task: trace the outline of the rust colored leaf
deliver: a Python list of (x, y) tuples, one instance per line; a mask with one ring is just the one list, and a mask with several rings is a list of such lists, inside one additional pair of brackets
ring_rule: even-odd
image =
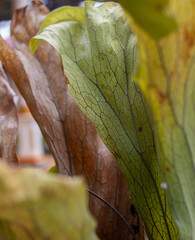
[(4, 71), (3, 68), (1, 61), (0, 62), (0, 157), (10, 165), (19, 163), (16, 154), (16, 143), (17, 129), (18, 123), (16, 106), (14, 101), (14, 97), (16, 97), (15, 93), (14, 92), (11, 88), (8, 82), (8, 80)]
[[(17, 50), (11, 50), (1, 38), (0, 41), (0, 58), (9, 72), (26, 101), (33, 116), (39, 125), (46, 141), (55, 159), (59, 172), (63, 174), (78, 175), (84, 176), (89, 188), (97, 194), (117, 208), (129, 223), (134, 219), (130, 212), (131, 200), (130, 202), (127, 186), (113, 156), (105, 146), (98, 135), (94, 126), (90, 120), (83, 114), (70, 95), (66, 85), (68, 81), (63, 74), (61, 70), (61, 63), (60, 58), (55, 50), (47, 43), (43, 41), (35, 56), (31, 56), (28, 47), (30, 38), (34, 36), (39, 28), (39, 24), (49, 11), (38, 1), (34, 1), (26, 7), (16, 11), (12, 19), (11, 34)], [(89, 206), (92, 213), (98, 222), (97, 233), (101, 239), (124, 240), (129, 240), (134, 239), (127, 229), (116, 214), (98, 199), (91, 195), (89, 197)], [(143, 227), (140, 223), (139, 233), (136, 235), (138, 239), (143, 239)]]

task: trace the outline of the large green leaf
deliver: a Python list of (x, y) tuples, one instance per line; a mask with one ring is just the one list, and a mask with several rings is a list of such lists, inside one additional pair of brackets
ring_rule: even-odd
[(140, 54), (138, 70), (136, 77), (137, 81), (151, 105), (152, 110), (154, 114), (155, 130), (155, 136), (158, 148), (158, 153), (163, 180), (165, 183), (170, 209), (175, 221), (179, 228), (181, 239), (195, 240), (195, 144), (195, 65), (195, 0), (190, 0), (186, 2), (181, 0), (172, 0), (168, 10), (175, 18), (179, 24), (178, 30), (168, 37), (160, 41), (155, 41), (151, 38), (141, 29), (134, 24), (134, 29), (138, 36)]
[(117, 0), (116, 2), (120, 3), (126, 11), (128, 19), (132, 20), (131, 18), (132, 16), (135, 21), (135, 22), (139, 24), (139, 26), (143, 28), (149, 35), (155, 39), (160, 39), (165, 36), (169, 34), (176, 29), (177, 25), (174, 19), (170, 16), (167, 14), (166, 10), (169, 0)]
[(12, 170), (1, 164), (0, 167), (0, 238), (7, 240), (29, 240), (33, 239), (40, 240), (62, 240), (66, 239), (71, 240), (87, 239), (88, 240), (97, 239), (94, 229), (95, 225), (94, 221), (87, 211), (87, 194), (83, 182), (78, 178), (73, 179), (71, 178), (57, 177), (50, 174), (46, 174), (41, 171), (29, 169), (22, 169)]
[(132, 199), (144, 222), (148, 235), (150, 239), (176, 239), (177, 235), (177, 231), (172, 221), (167, 207), (163, 189), (160, 188), (160, 183), (159, 172), (155, 148), (153, 140), (153, 131), (148, 107), (138, 88), (132, 79), (134, 72), (134, 68), (136, 61), (136, 37), (132, 32), (120, 6), (114, 3), (107, 3), (95, 9), (93, 2), (85, 2), (85, 7), (86, 23), (82, 23), (78, 21), (63, 21), (45, 28), (41, 33), (31, 40), (31, 50), (34, 51), (37, 44), (40, 39), (46, 40), (56, 48), (61, 57), (65, 73), (69, 82), (68, 86), (72, 96), (86, 115), (94, 122), (99, 133), (104, 142), (116, 157), (119, 165), (127, 181)]

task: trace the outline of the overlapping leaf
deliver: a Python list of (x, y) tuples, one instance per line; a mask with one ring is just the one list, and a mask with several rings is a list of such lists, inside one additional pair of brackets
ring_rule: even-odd
[(121, 4), (125, 10), (130, 21), (132, 20), (131, 16), (132, 16), (136, 23), (143, 29), (152, 37), (156, 39), (159, 39), (169, 34), (177, 28), (177, 25), (175, 21), (167, 10), (167, 5), (169, 1), (170, 0), (147, 0), (147, 2), (144, 0), (119, 0), (115, 2), (117, 2)]
[(195, 2), (192, 0), (185, 2), (181, 0), (170, 2), (168, 10), (175, 18), (178, 23), (178, 30), (168, 37), (160, 41), (156, 41), (150, 37), (136, 25), (133, 26), (138, 36), (140, 55), (138, 70), (136, 78), (144, 93), (151, 105), (154, 116), (156, 139), (161, 170), (165, 184), (170, 208), (175, 221), (179, 228), (180, 232), (180, 239), (194, 239), (195, 235), (195, 208), (194, 204), (195, 200), (195, 122), (195, 61)]
[[(17, 97), (14, 92), (11, 88), (5, 73), (3, 69), (1, 61), (0, 62), (0, 158), (1, 158), (5, 161), (10, 164), (17, 164), (18, 162), (16, 154), (16, 146), (17, 126), (18, 126), (17, 111), (15, 102)], [(15, 100), (14, 99), (15, 96)]]
[(80, 21), (63, 21), (50, 26), (45, 29), (31, 41), (31, 50), (35, 52), (35, 48), (41, 39), (46, 40), (55, 47), (61, 56), (63, 67), (69, 83), (68, 87), (73, 97), (87, 116), (94, 122), (99, 133), (104, 142), (117, 158), (117, 161), (125, 176), (128, 183), (132, 198), (143, 219), (150, 239), (176, 239), (177, 232), (169, 214), (163, 190), (160, 187), (160, 180), (156, 154), (153, 139), (153, 131), (151, 125), (151, 121), (148, 107), (138, 88), (132, 79), (136, 60), (136, 37), (132, 32), (120, 6), (113, 3), (105, 4), (98, 8), (94, 7), (92, 2), (86, 2), (85, 9), (86, 21), (83, 25)]
[(40, 240), (62, 240), (66, 239), (71, 240), (77, 240), (81, 239), (92, 240), (98, 239), (95, 234), (95, 223), (87, 209), (87, 194), (83, 182), (79, 179), (66, 178), (58, 177), (35, 170), (17, 170), (11, 170), (0, 164), (0, 237), (6, 240), (29, 240), (33, 239)]
[[(11, 35), (17, 50), (16, 53), (12, 50), (1, 40), (3, 50), (0, 54), (8, 71), (11, 73), (28, 105), (31, 112), (38, 123), (54, 157), (57, 163), (59, 172), (64, 173), (68, 172), (73, 175), (78, 174), (84, 177), (90, 189), (116, 207), (130, 224), (133, 218), (129, 211), (131, 203), (124, 178), (118, 168), (114, 157), (105, 146), (100, 139), (94, 126), (91, 122), (81, 111), (70, 95), (67, 89), (65, 79), (62, 73), (60, 58), (56, 50), (44, 41), (36, 53), (35, 57), (32, 57), (27, 47), (30, 39), (38, 30), (39, 25), (48, 12), (42, 3), (33, 0), (27, 7), (16, 11), (13, 17), (11, 27)], [(117, 215), (98, 199), (90, 195), (89, 202), (90, 209), (93, 215), (98, 220), (97, 232), (101, 239), (124, 240), (134, 239), (133, 237)], [(45, 19), (59, 21), (60, 14), (52, 14)], [(140, 223), (139, 232), (135, 235), (142, 238), (143, 234), (143, 227)], [(84, 12), (83, 8), (79, 8), (79, 13)], [(64, 163), (65, 165), (68, 171), (64, 170)], [(72, 12), (72, 17), (75, 17), (74, 12)], [(70, 19), (71, 15), (70, 13), (68, 19)], [(62, 13), (63, 8), (59, 11)], [(73, 9), (68, 7), (69, 10)]]

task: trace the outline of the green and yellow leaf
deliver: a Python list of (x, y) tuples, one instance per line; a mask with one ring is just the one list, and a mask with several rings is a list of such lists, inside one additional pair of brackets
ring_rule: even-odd
[(155, 136), (162, 176), (167, 186), (166, 192), (171, 212), (180, 231), (180, 239), (194, 239), (195, 233), (195, 209), (194, 205), (195, 199), (195, 106), (195, 21), (195, 2), (192, 0), (184, 1), (180, 0), (170, 2), (168, 10), (178, 23), (178, 30), (173, 33), (169, 36), (159, 41), (156, 41), (147, 35), (139, 26), (134, 23), (134, 28), (139, 40), (139, 55), (138, 68), (136, 76), (136, 80), (150, 104), (154, 115), (155, 129)]
[(148, 235), (150, 239), (177, 239), (177, 232), (166, 205), (164, 190), (160, 188), (159, 170), (154, 142), (153, 129), (151, 123), (151, 115), (147, 104), (138, 87), (133, 80), (137, 54), (136, 39), (120, 6), (114, 3), (107, 3), (97, 8), (95, 7), (93, 2), (85, 2), (85, 23), (76, 20), (66, 21), (66, 17), (59, 23), (49, 26), (31, 40), (31, 51), (35, 51), (37, 42), (41, 39), (47, 41), (56, 48), (61, 57), (64, 70), (69, 82), (68, 86), (71, 94), (80, 107), (83, 112), (94, 122), (99, 133), (104, 142), (115, 156), (128, 184), (130, 190), (130, 194), (135, 205), (144, 222)]

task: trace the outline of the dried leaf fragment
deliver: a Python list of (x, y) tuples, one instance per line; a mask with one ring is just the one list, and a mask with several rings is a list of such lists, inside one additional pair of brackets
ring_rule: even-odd
[(43, 123), (39, 125), (45, 138), (56, 161), (58, 168), (61, 173), (70, 174), (70, 169), (68, 165), (65, 138), (60, 136), (63, 134), (63, 129), (58, 112), (52, 98), (52, 94), (48, 85), (47, 79), (44, 72), (36, 58), (30, 54), (27, 47), (23, 44), (23, 52), (16, 50), (11, 49), (5, 41), (0, 37), (0, 57), (5, 67), (13, 79), (20, 92), (26, 101), (30, 109), (33, 116), (38, 123)]

